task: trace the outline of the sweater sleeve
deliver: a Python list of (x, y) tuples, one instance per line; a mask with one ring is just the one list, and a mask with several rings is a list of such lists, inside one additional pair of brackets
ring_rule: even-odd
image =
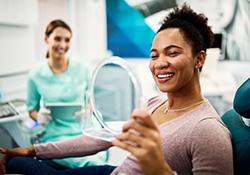
[(232, 148), (230, 134), (221, 122), (214, 118), (208, 118), (199, 122), (199, 123), (194, 129), (194, 131), (191, 137), (190, 152), (191, 150), (193, 169), (193, 174), (197, 174), (201, 175), (202, 174), (206, 175), (213, 174), (233, 174), (233, 167)]
[(103, 151), (106, 150), (112, 146), (111, 142), (109, 142), (84, 135), (80, 135), (80, 136), (71, 137), (71, 138), (64, 140), (56, 142), (52, 142), (37, 144), (34, 145), (36, 156), (39, 159), (51, 159), (71, 157), (79, 157), (88, 155), (92, 155), (98, 153), (99, 151)]

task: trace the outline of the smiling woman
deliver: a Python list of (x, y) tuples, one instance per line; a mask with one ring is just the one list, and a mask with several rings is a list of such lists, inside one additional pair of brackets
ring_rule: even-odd
[[(151, 57), (149, 66), (153, 77), (160, 90), (166, 94), (149, 99), (146, 109), (135, 109), (130, 116), (130, 120), (123, 125), (122, 133), (118, 134), (111, 143), (100, 139), (96, 139), (83, 135), (59, 142), (40, 144), (25, 148), (5, 149), (0, 149), (0, 152), (6, 154), (2, 161), (2, 172), (6, 171), (3, 167), (7, 164), (7, 172), (28, 174), (27, 170), (37, 172), (44, 171), (48, 174), (92, 174), (106, 175), (110, 174), (167, 175), (180, 174), (178, 175), (224, 174), (233, 175), (233, 160), (230, 133), (213, 107), (202, 95), (199, 77), (202, 67), (206, 58), (206, 49), (212, 46), (213, 38), (213, 34), (210, 27), (207, 24), (207, 19), (204, 15), (198, 14), (191, 9), (186, 3), (183, 6), (175, 8), (164, 20), (161, 27), (156, 34), (152, 42)], [(35, 157), (42, 159), (60, 158), (78, 156), (89, 155), (109, 148), (112, 146), (116, 146), (131, 153), (122, 164), (117, 167), (107, 165), (86, 167), (74, 169), (67, 171), (59, 171), (45, 166), (41, 167), (39, 161), (25, 157), (15, 157), (7, 162), (8, 155), (25, 156)], [(167, 107), (169, 112), (165, 112)], [(26, 167), (26, 172), (22, 167)], [(29, 164), (32, 160), (32, 166)]]
[[(72, 32), (69, 26), (62, 20), (54, 20), (49, 23), (46, 29), (44, 38), (49, 50), (46, 55), (46, 62), (38, 67), (35, 68), (30, 71), (28, 77), (27, 107), (30, 117), (41, 125), (46, 129), (41, 139), (40, 137), (41, 142), (48, 142), (62, 140), (74, 136), (82, 134), (82, 128), (80, 123), (75, 119), (76, 115), (68, 113), (68, 115), (64, 112), (63, 116), (54, 116), (54, 110), (49, 109), (46, 105), (50, 103), (64, 104), (69, 103), (76, 103), (84, 105), (85, 91), (89, 88), (90, 76), (90, 69), (79, 61), (67, 58), (66, 55), (70, 47), (70, 43), (72, 35)], [(87, 165), (93, 165), (105, 163), (107, 156), (105, 152), (104, 152), (95, 156), (83, 158), (71, 158), (58, 160), (46, 161), (50, 166), (60, 168), (70, 168), (81, 167)], [(63, 113), (63, 109), (61, 109), (61, 113)]]
[[(166, 92), (176, 91), (176, 87), (178, 89), (191, 80), (196, 81), (199, 76), (199, 69), (192, 69), (195, 67), (200, 68), (204, 64), (205, 58), (205, 51), (200, 51), (199, 55), (196, 56), (196, 59), (193, 58), (192, 46), (188, 43), (183, 41), (183, 35), (178, 28), (173, 28), (175, 29), (170, 28), (162, 31), (157, 34), (152, 45), (151, 54), (151, 60), (149, 65), (151, 72), (153, 72), (155, 76), (153, 76), (158, 87), (161, 91)], [(180, 72), (180, 74), (177, 73)]]
[[(49, 48), (49, 51), (47, 55), (47, 58), (51, 57), (59, 59), (62, 57), (65, 57), (65, 53), (69, 50), (70, 44), (71, 35), (71, 31), (62, 27), (58, 27), (54, 29), (53, 33), (50, 34), (45, 36), (45, 40)], [(54, 63), (49, 63), (52, 64)]]

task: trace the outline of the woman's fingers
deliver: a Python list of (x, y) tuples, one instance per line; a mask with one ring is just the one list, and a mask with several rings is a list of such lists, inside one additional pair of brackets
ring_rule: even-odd
[(16, 148), (10, 149), (4, 148), (0, 148), (0, 153), (7, 155), (14, 156), (22, 155), (20, 151), (20, 149)]
[(143, 159), (145, 159), (145, 156), (147, 156), (159, 149), (158, 147), (159, 145), (157, 141), (153, 140), (150, 138), (145, 137), (141, 135), (136, 134), (133, 132), (129, 132), (128, 130), (128, 132), (121, 134), (115, 138), (112, 142), (113, 145), (130, 152), (131, 153), (140, 160)]
[(7, 172), (6, 173), (6, 168), (7, 160), (9, 156), (7, 155), (3, 155), (3, 156), (0, 162), (0, 174), (6, 174)]
[(112, 143), (113, 145), (118, 147), (124, 150), (131, 152), (133, 155), (136, 149), (135, 145), (130, 144), (132, 143), (122, 141), (118, 139), (114, 139), (113, 141), (112, 139)]
[(13, 153), (12, 149), (13, 150), (14, 149), (1, 148), (0, 149), (0, 153), (10, 155), (14, 154)]
[[(131, 120), (125, 124), (124, 123), (123, 129), (123, 133), (116, 136), (116, 138), (112, 142), (113, 145), (125, 150), (129, 152), (135, 156), (144, 173), (149, 174), (154, 174), (157, 169), (161, 175), (163, 171), (168, 170), (165, 172), (172, 172), (170, 168), (165, 164), (165, 160), (163, 156), (161, 137), (160, 132), (157, 126), (158, 126), (152, 119), (148, 113), (144, 110), (139, 109), (134, 111), (131, 115)], [(152, 167), (157, 167), (156, 169), (152, 169)], [(153, 162), (154, 166), (151, 166)], [(164, 170), (161, 168), (164, 167)]]
[(33, 146), (29, 146), (31, 147), (23, 148), (16, 148), (10, 149), (4, 148), (0, 148), (0, 153), (4, 154), (3, 155), (3, 157), (0, 162), (0, 174), (6, 174), (6, 172), (5, 165), (6, 167), (8, 157), (17, 156), (27, 156), (31, 157), (35, 156), (35, 151)]
[(3, 153), (4, 155), (5, 149), (4, 148), (0, 148), (0, 153)]
[(136, 121), (135, 123), (131, 128), (121, 134), (117, 135), (116, 138), (117, 139), (121, 141), (127, 141), (131, 142), (136, 143), (137, 146), (147, 147), (147, 144), (148, 146), (150, 142), (157, 142), (161, 139), (158, 130), (151, 129), (143, 126), (141, 125), (135, 126), (134, 125), (136, 125)]
[[(157, 129), (157, 125), (152, 119), (150, 116), (150, 115), (146, 110), (142, 109), (136, 109), (132, 112), (131, 117), (131, 119), (133, 119), (139, 123), (140, 124), (146, 127), (154, 129)], [(124, 127), (125, 131), (127, 127), (126, 126), (128, 125), (124, 125)]]
[(10, 149), (4, 148), (0, 148), (0, 153), (7, 155), (14, 156), (28, 156), (30, 157), (35, 156), (35, 151), (33, 146), (29, 146), (31, 147), (23, 148), (16, 148)]
[(115, 138), (112, 142), (113, 145), (118, 147), (131, 153), (136, 157), (141, 156), (144, 149), (145, 148), (141, 147), (140, 143), (142, 142), (138, 140), (138, 142), (134, 142), (129, 140), (116, 139)]
[(146, 147), (150, 146), (150, 142), (157, 142), (160, 138), (160, 136), (159, 131), (157, 126), (154, 122), (150, 117), (150, 116), (146, 110), (138, 109), (132, 112), (130, 121), (129, 121), (123, 125), (123, 133), (119, 135), (116, 136), (116, 139), (122, 142), (125, 142), (125, 144), (119, 143), (119, 145), (115, 145), (127, 150), (132, 148), (133, 147)]
[(137, 121), (137, 120), (132, 118), (132, 119), (123, 126), (123, 133), (129, 132), (129, 133), (131, 132), (138, 135), (138, 134), (144, 137), (147, 137), (153, 139), (151, 140), (155, 140), (156, 137), (158, 140), (159, 131), (157, 127), (150, 128), (150, 127), (145, 126), (145, 125), (143, 122), (142, 124)]
[(6, 174), (6, 167), (5, 169), (7, 162), (7, 158), (8, 160), (9, 155), (11, 155), (11, 151), (8, 149), (0, 148), (0, 153), (4, 154), (3, 155), (3, 156), (0, 162), (0, 174)]

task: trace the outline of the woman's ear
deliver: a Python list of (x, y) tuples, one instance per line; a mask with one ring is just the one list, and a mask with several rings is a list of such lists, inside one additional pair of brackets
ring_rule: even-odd
[(48, 42), (49, 37), (46, 35), (44, 36), (44, 40), (47, 44)]
[(206, 57), (206, 52), (202, 50), (202, 51), (199, 52), (196, 56), (196, 65), (199, 69), (200, 68), (204, 65)]

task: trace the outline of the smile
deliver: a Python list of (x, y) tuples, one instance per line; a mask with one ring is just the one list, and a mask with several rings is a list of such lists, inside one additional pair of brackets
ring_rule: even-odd
[(170, 74), (160, 74), (156, 76), (160, 79), (164, 78), (168, 78), (174, 76), (174, 74), (172, 73), (168, 73)]

